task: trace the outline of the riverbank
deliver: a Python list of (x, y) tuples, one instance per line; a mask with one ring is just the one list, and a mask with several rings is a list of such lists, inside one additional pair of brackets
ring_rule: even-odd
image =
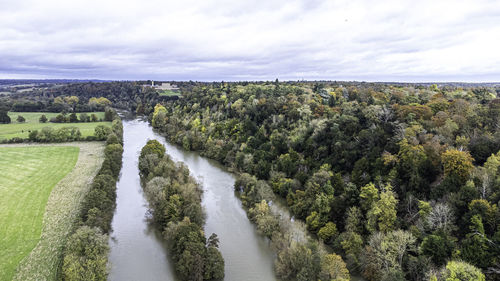
[(163, 136), (155, 132), (145, 119), (128, 120), (124, 118), (124, 156), (122, 172), (117, 189), (118, 195), (116, 212), (113, 221), (113, 232), (110, 239), (111, 250), (109, 258), (111, 269), (109, 280), (174, 280), (172, 265), (165, 253), (164, 245), (159, 241), (146, 220), (147, 212), (138, 174), (137, 159), (141, 147), (146, 143), (147, 139), (156, 139), (166, 147), (166, 153), (175, 161), (184, 163), (203, 189), (202, 204), (206, 211), (205, 233), (217, 233), (220, 242), (219, 247), (225, 261), (225, 280), (276, 280), (273, 270), (273, 253), (269, 247), (269, 240), (263, 236), (258, 234), (255, 228), (248, 219), (240, 201), (235, 195), (233, 186), (235, 179), (233, 175), (215, 161), (202, 157), (196, 153), (183, 150), (177, 146), (167, 142)]

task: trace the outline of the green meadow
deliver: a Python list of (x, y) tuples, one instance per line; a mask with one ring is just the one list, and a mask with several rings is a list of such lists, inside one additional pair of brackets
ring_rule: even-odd
[[(11, 119), (11, 124), (0, 124), (0, 140), (9, 139), (16, 137), (23, 138), (28, 138), (30, 130), (40, 130), (45, 127), (50, 127), (54, 129), (65, 127), (78, 127), (83, 137), (94, 135), (94, 130), (96, 126), (101, 125), (111, 126), (111, 122), (97, 122), (75, 123), (40, 123), (39, 119), (41, 115), (45, 115), (49, 119), (58, 115), (58, 113), (30, 112), (9, 112), (8, 114)], [(90, 116), (93, 113), (100, 119), (104, 118), (104, 112), (89, 112), (91, 113), (85, 113)], [(27, 120), (22, 123), (17, 122), (18, 115), (22, 116)], [(81, 113), (77, 113), (78, 118)]]
[(171, 90), (165, 90), (158, 92), (160, 96), (179, 96), (182, 95), (178, 92), (175, 92)]
[(0, 173), (2, 177), (0, 184), (0, 251), (0, 280), (11, 280), (19, 263), (37, 244), (41, 236), (43, 216), (45, 212), (45, 207), (50, 194), (55, 185), (73, 169), (78, 158), (79, 148), (74, 146), (36, 146), (10, 147), (2, 146), (0, 150)]

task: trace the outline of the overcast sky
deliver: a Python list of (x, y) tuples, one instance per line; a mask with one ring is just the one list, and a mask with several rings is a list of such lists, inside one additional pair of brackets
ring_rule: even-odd
[(362, 1), (270, 0), (241, 1), (235, 0), (178, 0), (174, 1), (124, 0), (0, 0), (0, 78), (68, 78), (184, 80), (286, 80), (309, 79), (380, 81), (462, 81), (477, 82), (500, 81), (500, 0), (453, 1), (427, 0)]

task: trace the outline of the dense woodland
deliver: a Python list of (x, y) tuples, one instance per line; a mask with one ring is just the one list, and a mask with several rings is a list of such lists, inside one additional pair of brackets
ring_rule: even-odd
[[(179, 99), (161, 98), (155, 91), (136, 82), (88, 83), (72, 84), (58, 88), (0, 98), (3, 108), (29, 111), (30, 104), (35, 104), (31, 111), (42, 111), (54, 107), (54, 100), (58, 97), (68, 105), (61, 106), (69, 112), (92, 111), (89, 102), (91, 98), (105, 97), (116, 107), (149, 115), (153, 126), (173, 142), (221, 162), (241, 175), (235, 186), (259, 231), (270, 238), (278, 254), (275, 266), (277, 276), (284, 280), (346, 279), (343, 268), (348, 267), (350, 274), (360, 275), (369, 280), (500, 280), (500, 88), (486, 85), (431, 85), (323, 82), (277, 82), (206, 83), (178, 82), (182, 95)], [(276, 237), (284, 225), (266, 209), (272, 196), (281, 197), (296, 219), (303, 220), (318, 242), (291, 243), (287, 237)], [(66, 99), (72, 96), (79, 98), (76, 104), (67, 104)], [(326, 244), (331, 256), (325, 255), (321, 243)], [(336, 265), (336, 272), (327, 272)]]
[[(305, 221), (309, 230), (343, 257), (351, 273), (359, 273), (369, 280), (443, 280), (457, 272), (466, 271), (479, 281), (485, 273), (488, 280), (500, 280), (500, 216), (498, 208), (500, 197), (500, 109), (499, 89), (479, 87), (466, 88), (407, 85), (316, 83), (276, 83), (247, 84), (221, 83), (197, 86), (183, 93), (183, 98), (156, 108), (152, 116), (152, 126), (165, 133), (171, 141), (215, 159), (238, 171), (250, 174), (267, 183), (275, 193), (285, 199), (294, 216)], [(297, 275), (290, 275), (285, 280), (302, 279)], [(306, 251), (297, 251), (299, 256)]]

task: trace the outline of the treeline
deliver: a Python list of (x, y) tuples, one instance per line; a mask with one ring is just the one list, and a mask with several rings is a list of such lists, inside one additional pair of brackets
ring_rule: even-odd
[[(246, 172), (267, 183), (276, 194), (284, 198), (295, 217), (304, 221), (310, 231), (343, 257), (351, 272), (361, 274), (368, 280), (427, 280), (432, 276), (443, 278), (445, 269), (470, 270), (477, 268), (491, 280), (500, 280), (500, 169), (500, 102), (497, 89), (480, 87), (465, 88), (428, 86), (370, 84), (346, 85), (339, 83), (302, 83), (288, 84), (276, 82), (264, 84), (247, 84), (219, 83), (193, 87), (191, 92), (183, 92), (183, 98), (156, 108), (151, 116), (152, 125), (187, 150), (199, 150), (203, 155), (213, 158), (238, 171)], [(453, 263), (461, 259), (465, 263)]]
[(113, 105), (114, 108), (126, 109), (135, 112), (149, 114), (152, 110), (151, 104), (172, 99), (169, 97), (160, 97), (158, 93), (153, 89), (149, 87), (143, 87), (142, 83), (134, 82), (112, 82), (100, 83), (88, 82), (86, 83), (77, 83), (65, 84), (59, 87), (44, 89), (37, 89), (31, 92), (11, 94), (6, 96), (0, 96), (0, 105), (3, 105), (8, 111), (21, 112), (90, 112), (101, 111), (107, 106)]
[(108, 235), (111, 230), (111, 224), (116, 202), (116, 185), (122, 164), (123, 142), (123, 127), (120, 119), (118, 115), (114, 113), (111, 131), (107, 136), (103, 163), (98, 173), (95, 177), (90, 188), (83, 201), (80, 215), (75, 225), (75, 230), (68, 240), (65, 249), (62, 267), (62, 280), (106, 280), (108, 273), (108, 256), (109, 250), (108, 239)]
[(224, 276), (224, 260), (218, 249), (219, 241), (216, 234), (213, 234), (206, 240), (203, 229), (205, 217), (201, 204), (201, 189), (194, 179), (189, 173), (189, 169), (182, 164), (175, 164), (165, 153), (165, 147), (156, 140), (149, 140), (146, 145), (142, 148), (139, 160), (139, 167), (143, 184), (145, 196), (148, 200), (154, 222), (163, 232), (164, 239), (168, 242), (171, 256), (175, 264), (176, 271), (181, 280), (222, 280)]
[[(245, 173), (240, 175), (234, 185), (235, 189), (239, 194), (243, 204), (251, 221), (255, 223), (258, 231), (269, 238), (271, 242), (271, 248), (276, 252), (275, 267), (275, 271), (279, 280), (350, 280), (350, 275), (345, 263), (339, 255), (328, 253), (321, 244), (307, 237), (303, 237), (302, 230), (295, 230), (293, 225), (289, 221), (282, 218), (279, 212), (273, 212), (271, 203), (274, 199), (274, 195), (270, 186), (263, 180), (257, 180), (256, 177)], [(336, 229), (333, 224), (328, 230), (328, 235), (332, 235), (336, 233)], [(297, 236), (302, 238), (297, 240)]]

